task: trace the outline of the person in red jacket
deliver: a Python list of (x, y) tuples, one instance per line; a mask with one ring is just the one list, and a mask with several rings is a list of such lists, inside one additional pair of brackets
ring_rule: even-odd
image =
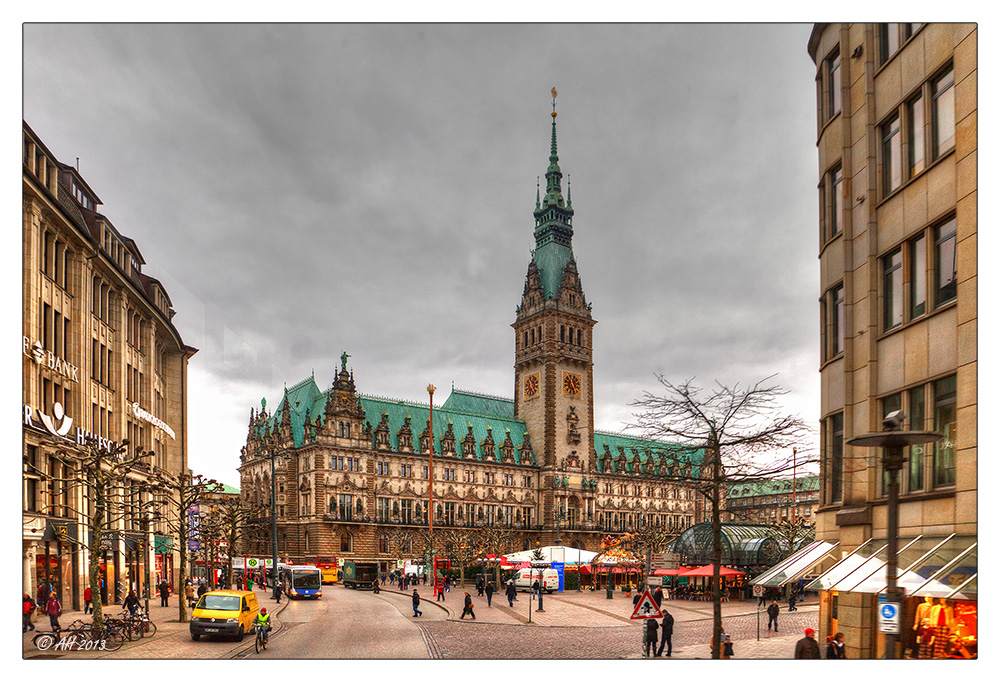
[(34, 601), (26, 591), (23, 596), (23, 632), (27, 632), (29, 630), (36, 630), (31, 620), (34, 607), (36, 606)]
[(85, 605), (84, 614), (86, 615), (92, 611), (92, 592), (89, 586), (84, 589), (84, 607)]

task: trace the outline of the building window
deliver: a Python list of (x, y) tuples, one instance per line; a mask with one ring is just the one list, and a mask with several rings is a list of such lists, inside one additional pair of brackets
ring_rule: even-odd
[(841, 63), (839, 47), (826, 59), (827, 79), (829, 84), (828, 103), (829, 119), (841, 111)]
[(352, 520), (353, 508), (353, 496), (349, 494), (338, 494), (338, 513), (339, 519), (348, 521)]
[[(907, 491), (912, 492), (922, 491), (924, 487), (924, 478), (923, 474), (926, 448), (926, 444), (909, 446), (907, 456), (908, 461), (907, 472)], [(909, 429), (914, 430), (923, 430), (925, 415), (924, 402), (925, 387), (921, 386), (908, 392), (909, 404), (908, 408), (909, 416)]]
[[(892, 412), (902, 410), (902, 393), (897, 393), (882, 399), (882, 413), (883, 419)], [(880, 495), (888, 495), (889, 476), (888, 471), (882, 470)]]
[(400, 501), (400, 508), (401, 522), (407, 524), (412, 523), (413, 515), (413, 500), (409, 499), (404, 499)]
[(823, 345), (823, 360), (827, 361), (836, 357), (844, 351), (844, 296), (843, 285), (841, 284), (830, 289), (821, 301), (821, 313), (824, 334)]
[(896, 23), (884, 23), (879, 25), (878, 31), (879, 43), (879, 66), (883, 65), (898, 51), (900, 44), (900, 35), (899, 30), (900, 24)]
[(953, 70), (949, 67), (947, 71), (934, 80), (932, 86), (932, 120), (934, 157), (938, 158), (954, 147), (955, 118), (954, 97), (954, 77)]
[(942, 439), (934, 443), (933, 464), (933, 487), (955, 486), (957, 432), (956, 391), (956, 377), (952, 376), (933, 383), (934, 415), (934, 431), (943, 435)]
[(887, 195), (902, 185), (902, 138), (899, 115), (894, 115), (881, 126), (881, 143), (882, 164), (881, 162), (883, 195)]
[(348, 553), (352, 552), (353, 543), (353, 539), (351, 533), (343, 533), (340, 537), (340, 551), (343, 553)]
[(915, 177), (924, 167), (924, 140), (925, 132), (923, 104), (924, 100), (921, 94), (910, 100), (907, 106), (908, 133), (907, 137), (909, 148), (908, 156), (909, 164), (909, 178)]
[(843, 174), (842, 167), (839, 163), (826, 173), (820, 186), (820, 198), (822, 213), (822, 221), (825, 225), (821, 235), (823, 243), (840, 234), (843, 228), (843, 212), (844, 206), (843, 191)]
[(902, 250), (898, 249), (882, 258), (883, 270), (883, 329), (887, 331), (903, 324), (903, 275)]
[(828, 501), (832, 503), (842, 502), (843, 496), (843, 477), (844, 471), (843, 448), (843, 413), (829, 417), (827, 430), (829, 439), (825, 448), (827, 455)]
[(388, 536), (383, 534), (379, 536), (378, 550), (380, 554), (389, 554), (389, 540)]
[(926, 293), (927, 289), (926, 272), (926, 238), (922, 235), (909, 243), (910, 267), (910, 302), (909, 308), (910, 320), (923, 315), (926, 311)]
[(953, 218), (935, 229), (935, 307), (939, 307), (957, 298), (956, 228), (956, 220)]

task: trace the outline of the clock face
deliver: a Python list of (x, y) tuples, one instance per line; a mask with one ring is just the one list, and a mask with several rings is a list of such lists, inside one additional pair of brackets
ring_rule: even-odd
[(563, 394), (570, 396), (579, 396), (581, 392), (581, 379), (579, 375), (567, 372), (563, 372)]
[(345, 405), (345, 406), (349, 404), (350, 403), (350, 399), (346, 396), (342, 396), (340, 399), (341, 404)]
[(539, 374), (535, 373), (524, 378), (524, 396), (526, 399), (536, 397), (539, 391)]

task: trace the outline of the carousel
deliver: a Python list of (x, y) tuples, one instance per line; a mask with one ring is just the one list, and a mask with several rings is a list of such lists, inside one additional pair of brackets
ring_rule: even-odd
[(632, 539), (630, 533), (618, 537), (606, 536), (602, 540), (601, 551), (591, 559), (589, 564), (581, 567), (581, 574), (585, 576), (590, 575), (591, 579), (590, 590), (608, 590), (619, 589), (626, 592), (636, 589), (644, 583), (645, 559), (628, 547)]

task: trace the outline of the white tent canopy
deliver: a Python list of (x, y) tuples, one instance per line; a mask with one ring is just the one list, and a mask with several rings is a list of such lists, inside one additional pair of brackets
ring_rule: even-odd
[[(596, 552), (562, 546), (548, 546), (539, 548), (546, 562), (562, 562), (568, 565), (589, 564), (597, 554)], [(531, 562), (535, 550), (526, 550), (504, 555), (508, 562)]]

